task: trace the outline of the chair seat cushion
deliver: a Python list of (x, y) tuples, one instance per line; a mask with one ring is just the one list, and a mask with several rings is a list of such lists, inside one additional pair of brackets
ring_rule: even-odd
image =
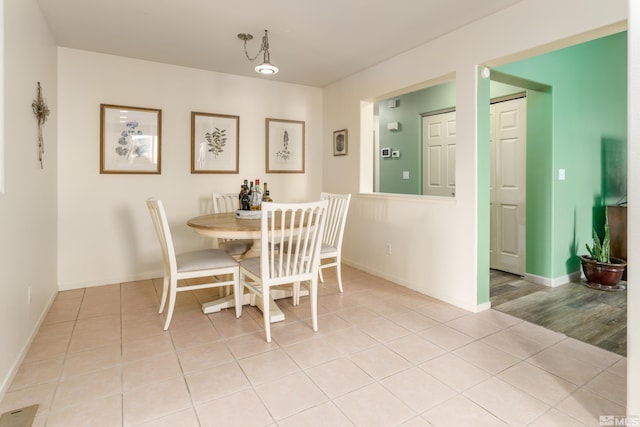
[(322, 254), (331, 253), (335, 253), (337, 252), (337, 248), (334, 246), (328, 245), (323, 243), (321, 247), (320, 253)]
[(239, 239), (237, 240), (230, 240), (219, 244), (219, 248), (231, 255), (242, 255), (249, 251), (253, 244), (253, 239)]
[(176, 256), (177, 266), (177, 271), (181, 272), (220, 268), (231, 267), (238, 265), (237, 261), (230, 255), (226, 252), (220, 249), (204, 249), (206, 250), (201, 250), (183, 253)]

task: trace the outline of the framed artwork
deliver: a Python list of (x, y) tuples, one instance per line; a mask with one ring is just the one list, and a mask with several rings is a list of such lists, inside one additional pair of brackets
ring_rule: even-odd
[(239, 169), (239, 116), (195, 112), (191, 112), (191, 173), (238, 173)]
[(336, 156), (346, 155), (348, 146), (348, 132), (346, 128), (342, 130), (334, 131), (333, 134), (333, 155)]
[(304, 173), (305, 167), (305, 121), (300, 121), (266, 118), (266, 173)]
[(101, 104), (100, 135), (100, 174), (161, 174), (161, 110), (157, 109)]

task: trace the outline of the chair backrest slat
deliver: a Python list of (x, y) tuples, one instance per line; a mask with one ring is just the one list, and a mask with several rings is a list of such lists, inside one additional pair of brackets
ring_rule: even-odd
[(320, 250), (327, 216), (326, 212), (328, 201), (294, 204), (264, 202), (262, 206), (261, 234), (262, 238), (261, 255), (261, 275), (263, 280), (272, 281), (282, 280), (285, 284), (287, 279), (293, 277), (297, 280), (308, 280), (318, 271)]
[(338, 194), (323, 192), (321, 194), (321, 200), (328, 200), (327, 219), (323, 241), (324, 244), (338, 248), (341, 247), (351, 196), (351, 194)]
[(177, 270), (175, 251), (170, 229), (162, 201), (154, 198), (147, 199), (147, 206), (151, 215), (153, 223), (162, 251), (165, 264), (169, 266), (172, 272)]

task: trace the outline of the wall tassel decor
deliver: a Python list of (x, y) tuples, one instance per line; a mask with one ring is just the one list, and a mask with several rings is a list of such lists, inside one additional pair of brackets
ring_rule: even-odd
[(41, 169), (43, 169), (43, 165), (44, 143), (42, 133), (42, 129), (50, 113), (50, 111), (46, 103), (46, 101), (42, 96), (42, 89), (40, 83), (41, 82), (37, 82), (38, 89), (37, 90), (37, 97), (32, 103), (32, 108), (35, 115), (38, 121), (38, 138), (39, 160), (41, 165)]

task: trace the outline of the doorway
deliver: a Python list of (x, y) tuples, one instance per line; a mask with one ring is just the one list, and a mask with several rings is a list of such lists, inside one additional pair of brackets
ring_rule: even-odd
[(507, 98), (492, 100), (490, 111), (490, 155), (491, 161), (490, 200), (490, 268), (522, 276), (525, 274), (526, 266), (526, 124), (526, 97), (523, 93)]

